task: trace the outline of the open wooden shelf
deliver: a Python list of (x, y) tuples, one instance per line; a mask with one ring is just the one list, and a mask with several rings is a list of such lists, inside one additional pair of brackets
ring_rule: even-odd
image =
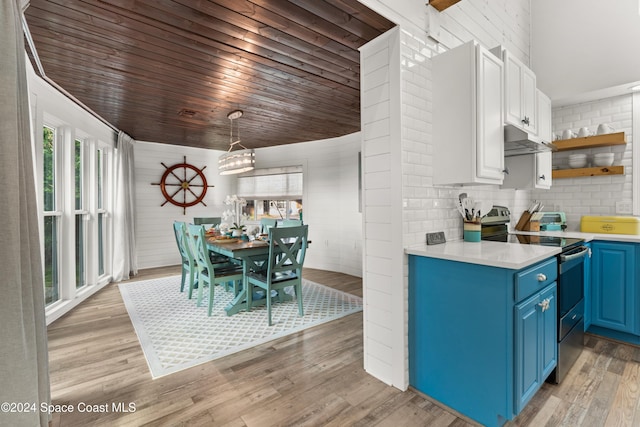
[(618, 145), (622, 145), (626, 144), (624, 131), (615, 133), (600, 135), (562, 140), (557, 140), (552, 143), (557, 147), (557, 151), (562, 151), (580, 149), (601, 147)]
[(619, 175), (624, 175), (624, 166), (609, 166), (605, 167), (594, 167), (586, 168), (564, 169), (552, 170), (552, 178), (555, 179), (579, 177), (594, 176)]

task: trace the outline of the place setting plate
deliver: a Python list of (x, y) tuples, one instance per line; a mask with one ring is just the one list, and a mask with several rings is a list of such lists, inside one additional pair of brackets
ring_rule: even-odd
[(235, 243), (239, 241), (239, 239), (235, 238), (231, 238), (229, 239), (214, 239), (214, 243), (222, 244), (229, 243)]

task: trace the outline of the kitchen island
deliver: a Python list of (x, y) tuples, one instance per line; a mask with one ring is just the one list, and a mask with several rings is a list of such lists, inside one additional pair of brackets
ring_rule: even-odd
[(473, 242), (454, 241), (434, 246), (418, 245), (406, 249), (409, 259), (409, 362), (410, 384), (415, 388), (474, 420), (488, 426), (500, 426), (517, 415), (539, 388), (557, 363), (556, 299), (557, 255), (559, 248), (492, 242)]

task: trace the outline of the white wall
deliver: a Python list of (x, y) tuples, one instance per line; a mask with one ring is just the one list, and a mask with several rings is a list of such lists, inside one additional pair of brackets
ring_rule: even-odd
[(619, 0), (604, 2), (597, 0), (535, 0), (531, 2), (532, 12), (532, 38), (531, 45), (532, 67), (537, 76), (538, 87), (551, 98), (554, 106), (563, 100), (580, 94), (640, 80), (640, 7), (637, 0)]
[[(227, 194), (235, 194), (237, 180), (236, 176), (219, 176), (217, 169), (217, 159), (222, 152), (218, 151), (138, 141), (135, 146), (136, 195), (136, 235), (139, 269), (179, 264), (180, 259), (172, 232), (172, 223), (176, 220), (191, 222), (195, 216), (220, 216), (228, 207), (223, 202)], [(358, 153), (360, 149), (360, 133), (339, 138), (260, 149), (256, 150), (256, 168), (303, 165), (303, 179), (304, 222), (309, 225), (309, 238), (312, 242), (304, 266), (362, 276), (361, 249), (361, 215), (358, 211)], [(150, 185), (158, 182), (166, 169), (161, 162), (168, 166), (182, 162), (185, 155), (188, 163), (200, 168), (207, 166), (204, 173), (210, 186), (204, 200), (207, 206), (199, 205), (187, 209), (185, 215), (182, 208), (170, 204), (160, 205), (165, 201), (158, 186)]]
[(623, 146), (604, 147), (553, 153), (553, 164), (562, 169), (568, 168), (568, 155), (575, 153), (586, 153), (590, 162), (593, 154), (600, 152), (615, 152), (614, 165), (625, 165), (625, 175), (584, 177), (565, 179), (554, 179), (552, 189), (544, 191), (540, 190), (534, 192), (534, 196), (545, 204), (545, 211), (563, 211), (567, 213), (568, 230), (578, 231), (580, 227), (580, 218), (584, 215), (616, 215), (615, 201), (632, 201), (632, 188), (633, 170), (632, 163), (633, 141), (633, 118), (632, 95), (624, 95), (615, 97), (553, 109), (553, 130), (556, 135), (567, 129), (577, 132), (579, 128), (586, 126), (593, 132), (601, 122), (611, 124), (617, 132), (625, 132), (627, 144)]

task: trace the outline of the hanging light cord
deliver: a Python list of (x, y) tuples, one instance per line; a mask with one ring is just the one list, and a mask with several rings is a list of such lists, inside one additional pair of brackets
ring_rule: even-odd
[(248, 149), (240, 143), (240, 127), (238, 122), (237, 127), (237, 141), (233, 141), (233, 126), (234, 118), (230, 117), (231, 124), (230, 129), (230, 146), (227, 152), (231, 152), (235, 145), (237, 145), (243, 149)]

